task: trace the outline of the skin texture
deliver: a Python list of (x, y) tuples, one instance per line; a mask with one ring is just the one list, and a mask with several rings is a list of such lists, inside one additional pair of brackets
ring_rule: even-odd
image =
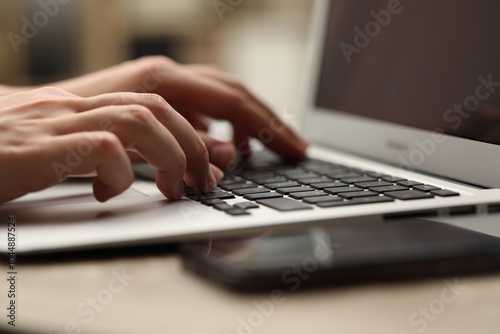
[[(259, 139), (287, 160), (300, 160), (304, 158), (307, 145), (269, 109), (236, 80), (212, 68), (204, 66), (182, 66), (165, 57), (147, 57), (43, 88), (0, 86), (0, 192), (0, 202), (5, 202), (31, 192), (38, 191), (58, 183), (70, 176), (94, 176), (94, 194), (97, 200), (105, 201), (127, 189), (133, 181), (131, 163), (139, 161), (148, 161), (158, 169), (157, 186), (166, 197), (173, 200), (181, 198), (183, 194), (183, 182), (201, 191), (210, 191), (223, 176), (222, 170), (229, 169), (238, 151), (246, 155), (250, 154), (248, 142), (251, 136)], [(229, 120), (234, 128), (234, 142), (224, 142), (211, 138), (207, 133), (210, 118)]]

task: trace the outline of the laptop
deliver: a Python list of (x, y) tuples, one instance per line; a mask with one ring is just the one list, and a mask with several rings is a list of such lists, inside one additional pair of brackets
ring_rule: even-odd
[[(497, 0), (387, 1), (318, 0), (315, 5), (304, 87), (302, 133), (312, 144), (308, 152), (310, 160), (294, 165), (273, 162), (272, 157), (250, 163), (232, 171), (212, 194), (202, 194), (187, 188), (184, 200), (170, 202), (161, 195), (152, 181), (138, 179), (126, 192), (104, 204), (95, 201), (88, 181), (70, 181), (38, 193), (34, 193), (0, 206), (0, 218), (17, 223), (16, 253), (39, 253), (170, 242), (212, 236), (223, 236), (320, 224), (355, 223), (398, 217), (431, 215), (444, 217), (464, 214), (487, 215), (500, 207), (500, 65), (500, 21), (496, 18), (500, 5)], [(2, 244), (6, 243), (7, 233), (0, 233)]]

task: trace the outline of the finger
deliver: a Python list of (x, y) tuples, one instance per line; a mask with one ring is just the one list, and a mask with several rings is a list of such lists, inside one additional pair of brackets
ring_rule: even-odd
[(140, 155), (158, 169), (156, 182), (160, 191), (169, 199), (180, 199), (183, 194), (183, 179), (186, 167), (185, 154), (175, 138), (153, 115), (146, 107), (133, 106), (117, 106), (105, 107), (59, 119), (52, 121), (53, 126), (58, 129), (58, 134), (62, 134), (86, 131), (98, 131), (102, 120), (107, 119), (107, 130), (116, 135), (125, 149), (133, 151)]
[(209, 130), (210, 123), (210, 119), (198, 111), (196, 111), (189, 107), (185, 106), (175, 106), (175, 110), (176, 110), (192, 125), (194, 129), (199, 130), (206, 132)]
[(272, 112), (270, 108), (266, 105), (252, 93), (239, 81), (230, 75), (226, 73), (222, 72), (211, 66), (197, 65), (189, 66), (193, 71), (197, 73), (221, 82), (239, 91), (245, 95), (250, 100), (268, 113), (276, 118), (277, 126), (284, 127), (289, 131), (289, 135), (293, 137), (296, 141), (302, 141), (300, 137), (290, 128), (284, 123)]
[(235, 146), (231, 143), (218, 140), (210, 136), (206, 132), (198, 131), (199, 136), (201, 137), (205, 144), (208, 150), (211, 163), (223, 170), (227, 170), (234, 162), (236, 158), (236, 150)]
[(131, 151), (127, 151), (127, 154), (129, 158), (132, 163), (141, 163), (146, 162), (144, 158), (139, 154), (136, 152)]
[[(175, 75), (171, 75), (168, 79), (173, 81), (167, 90), (166, 85), (158, 87), (158, 93), (173, 103), (190, 104), (197, 109), (212, 117), (229, 120), (235, 127), (248, 129), (248, 133), (260, 140), (267, 146), (289, 160), (299, 160), (304, 158), (307, 145), (302, 141), (297, 139), (297, 136), (266, 107), (252, 99), (248, 99), (244, 93), (218, 80), (203, 75), (199, 75), (188, 69), (181, 70)], [(267, 136), (268, 140), (262, 141), (262, 135), (263, 131), (273, 135)]]
[(251, 155), (252, 153), (249, 141), (250, 140), (250, 136), (245, 129), (235, 129), (233, 136), (233, 140), (236, 146), (237, 150), (241, 155), (242, 159), (248, 159)]
[(21, 192), (27, 193), (41, 190), (61, 182), (69, 176), (96, 173), (96, 177), (93, 184), (94, 194), (97, 200), (103, 202), (119, 194), (129, 187), (133, 180), (133, 173), (126, 153), (117, 137), (107, 132), (90, 132), (86, 133), (77, 133), (47, 138), (33, 146), (26, 147), (24, 151), (16, 153), (18, 156), (13, 158), (15, 169), (24, 175), (30, 175), (26, 182), (18, 187)]
[[(125, 107), (124, 114), (130, 114), (130, 110), (127, 112), (127, 106), (134, 104), (144, 107), (149, 110), (149, 114), (144, 110), (140, 113), (151, 122), (150, 114), (166, 128), (177, 141), (185, 155), (186, 175), (186, 182), (192, 187), (202, 191), (211, 191), (216, 185), (213, 173), (210, 173), (208, 152), (205, 145), (192, 126), (160, 96), (153, 94), (115, 93), (113, 94), (107, 94), (91, 98), (85, 99), (85, 107), (89, 109), (112, 105)], [(142, 122), (142, 119), (136, 119), (137, 122)], [(153, 148), (157, 144), (151, 143)]]
[[(209, 141), (205, 140), (203, 134), (209, 131), (210, 120), (198, 111), (194, 111), (192, 108), (186, 107), (177, 107), (174, 108), (181, 113), (197, 131), (204, 141), (207, 146), (208, 146)], [(210, 161), (226, 171), (235, 161), (236, 157), (236, 151), (234, 151), (234, 144), (232, 147), (227, 149), (227, 153), (214, 153), (209, 151), (210, 157)], [(233, 137), (237, 150), (241, 155), (242, 157), (247, 158), (251, 156), (251, 149), (249, 143), (249, 136), (245, 130), (235, 129)], [(223, 158), (216, 157), (222, 154)], [(224, 155), (228, 157), (224, 159)]]

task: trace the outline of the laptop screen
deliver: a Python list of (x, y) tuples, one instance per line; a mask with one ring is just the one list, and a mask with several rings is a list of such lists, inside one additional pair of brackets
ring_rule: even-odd
[(500, 18), (500, 0), (420, 0), (416, 1), (406, 0), (333, 0), (330, 9), (326, 46), (323, 55), (316, 105), (322, 108), (338, 111), (420, 129), (440, 132), (459, 137), (494, 144), (500, 144)]

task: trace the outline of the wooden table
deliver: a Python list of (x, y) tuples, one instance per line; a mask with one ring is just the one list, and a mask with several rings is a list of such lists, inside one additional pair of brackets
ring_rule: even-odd
[[(177, 254), (170, 252), (156, 254), (73, 261), (18, 263), (17, 308), (16, 328), (27, 332), (54, 333), (200, 333), (208, 334), (249, 333), (341, 333), (402, 334), (427, 333), (464, 333), (498, 334), (500, 330), (500, 274), (441, 278), (422, 281), (391, 283), (376, 283), (337, 288), (333, 287), (311, 290), (283, 291), (283, 296), (273, 299), (269, 292), (250, 294), (232, 292), (185, 271)], [(3, 313), (5, 309), (7, 283), (4, 278), (1, 284)], [(0, 330), (9, 328), (3, 315)]]

